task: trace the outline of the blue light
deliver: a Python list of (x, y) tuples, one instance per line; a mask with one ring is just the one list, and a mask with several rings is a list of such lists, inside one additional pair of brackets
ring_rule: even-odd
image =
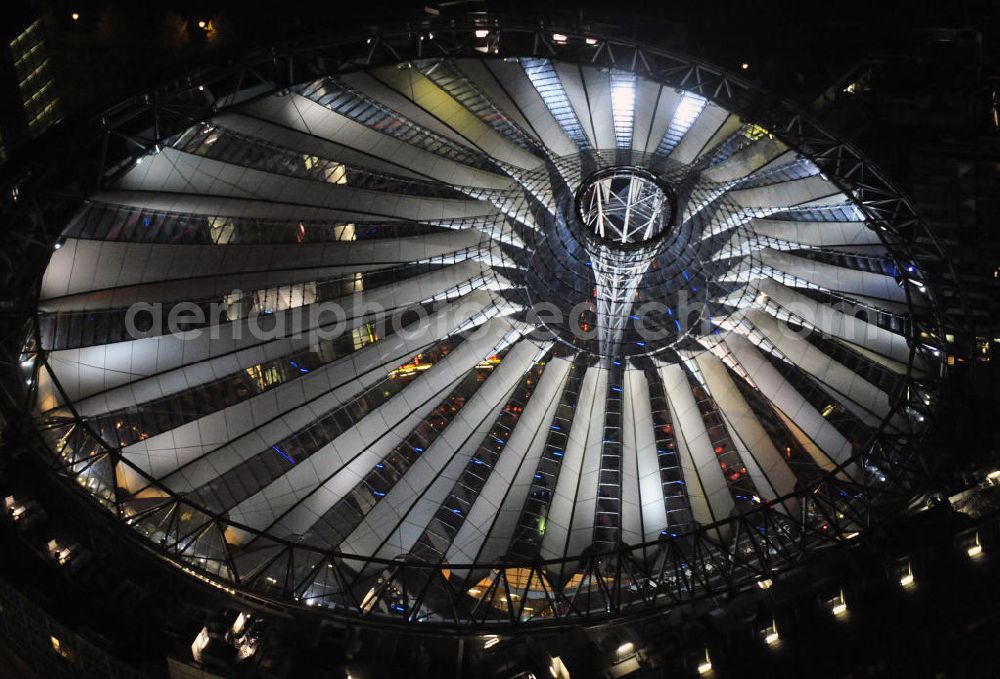
[(637, 315), (631, 315), (628, 317), (632, 320), (639, 320), (639, 316)]
[(667, 314), (672, 317), (673, 315), (672, 307), (667, 307)]
[(290, 361), (290, 365), (295, 368), (299, 368), (300, 367), (298, 363), (295, 361)]
[(542, 478), (543, 478), (541, 473), (536, 473), (535, 472), (534, 477), (536, 480), (542, 480)]
[(456, 515), (461, 516), (461, 512), (460, 509), (456, 508), (452, 508), (451, 511), (453, 513)]
[(678, 332), (680, 332), (682, 331), (680, 321), (677, 319), (675, 319), (674, 322)]
[(561, 427), (558, 425), (553, 424), (550, 428), (555, 431), (561, 431)]
[(682, 274), (685, 280), (688, 281), (690, 280), (690, 276), (688, 272), (686, 270), (682, 270)]
[(616, 366), (621, 366), (621, 362), (617, 360), (615, 360), (614, 362), (613, 360), (613, 365)]
[(384, 497), (386, 494), (384, 492), (378, 491), (374, 491), (373, 489), (372, 494), (377, 497)]
[(637, 341), (636, 344), (637, 346), (642, 347), (646, 346), (646, 343), (642, 341)]
[(612, 391), (616, 392), (617, 393), (622, 393), (623, 389), (620, 387), (612, 387)]
[(288, 461), (294, 465), (297, 462), (292, 457), (282, 450), (275, 445), (272, 445), (272, 449), (278, 453)]
[(474, 464), (478, 464), (479, 465), (484, 464), (482, 460), (481, 459), (477, 457), (473, 457), (472, 460)]
[(424, 448), (416, 447), (414, 447), (413, 450), (415, 452), (420, 453), (424, 452)]
[(563, 451), (552, 451), (552, 455), (560, 458), (564, 455)]
[(505, 440), (504, 440), (500, 438), (494, 437), (494, 439), (498, 444), (503, 445), (505, 444)]
[(378, 463), (375, 465), (375, 469), (380, 470), (384, 468), (384, 463)]

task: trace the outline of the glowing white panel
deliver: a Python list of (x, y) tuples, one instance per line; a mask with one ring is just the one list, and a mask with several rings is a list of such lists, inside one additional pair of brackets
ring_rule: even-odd
[(415, 103), (419, 107), (459, 135), (463, 143), (473, 145), (490, 157), (521, 168), (530, 169), (539, 166), (541, 160), (502, 136), (465, 108), (450, 95), (414, 68), (400, 69), (393, 66), (371, 71), (372, 75)]
[(263, 117), (271, 121), (375, 156), (400, 167), (408, 168), (449, 185), (476, 186), (501, 189), (509, 182), (509, 178), (462, 164), (369, 128), (294, 92), (281, 96), (270, 96), (249, 103), (241, 109), (249, 114)]
[(238, 110), (227, 110), (212, 118), (212, 123), (248, 136), (268, 141), (281, 147), (302, 153), (336, 161), (352, 166), (404, 177), (423, 179), (428, 177), (410, 168), (401, 166), (386, 159), (375, 157), (360, 150), (313, 135), (307, 134), (304, 130), (291, 128), (263, 118), (250, 116)]
[(647, 379), (644, 373), (636, 370), (626, 372), (626, 393), (630, 394), (628, 402), (632, 419), (630, 429), (636, 456), (636, 473), (639, 491), (638, 495), (644, 532), (642, 541), (650, 541), (659, 536), (660, 532), (667, 524), (667, 520), (660, 469), (657, 453)]
[[(285, 386), (265, 392), (242, 404), (125, 448), (122, 453), (140, 467), (161, 478), (169, 478), (176, 488), (188, 491), (199, 487), (316, 420), (321, 415), (343, 405), (366, 389), (384, 378), (387, 371), (427, 346), (434, 339), (423, 332), (415, 332), (410, 335), (398, 334), (371, 345), (322, 370), (317, 370)], [(422, 326), (430, 331), (440, 324), (452, 329), (465, 318), (472, 307), (455, 303), (428, 318)], [(226, 438), (226, 445), (213, 446), (218, 437)], [(187, 437), (186, 445), (178, 445), (178, 437)], [(198, 458), (198, 452), (211, 452), (209, 456)]]
[(551, 422), (559, 402), (560, 396), (572, 363), (558, 357), (548, 363), (533, 396), (528, 403), (494, 469), (447, 554), (447, 560), (452, 563), (471, 563), (478, 560), (495, 561), (503, 556), (513, 536), (544, 447), (548, 430), (547, 423)]
[[(441, 434), (410, 468), (405, 475), (369, 513), (358, 527), (344, 542), (345, 552), (372, 553), (390, 558), (409, 552), (449, 494), (496, 420), (496, 415), (537, 355), (537, 349), (531, 342), (523, 342), (516, 345)], [(387, 535), (386, 528), (392, 529)]]
[(541, 96), (535, 88), (519, 63), (500, 60), (490, 60), (484, 64), (495, 78), (496, 87), (502, 88), (516, 105), (518, 111), (528, 122), (530, 127), (556, 156), (570, 155), (578, 151), (576, 146), (563, 130), (559, 123), (550, 112)]
[[(614, 84), (615, 76), (591, 67), (581, 67), (590, 112), (584, 118), (580, 118), (581, 122), (594, 137), (598, 149), (613, 149), (616, 145), (616, 129), (615, 124), (618, 119), (613, 117), (615, 104), (616, 88)], [(619, 98), (623, 92), (618, 91)]]
[[(214, 339), (211, 332), (204, 332), (196, 337), (166, 335), (86, 348), (63, 350), (50, 353), (50, 362), (56, 370), (63, 387), (71, 398), (80, 399), (161, 373), (175, 370), (189, 363), (196, 363), (218, 357), (225, 362), (226, 355), (281, 337), (287, 333), (263, 334), (252, 331), (251, 326), (262, 327), (258, 321), (248, 318), (227, 324)], [(385, 286), (367, 292), (364, 298), (352, 296), (343, 299), (344, 319), (350, 319), (382, 309), (396, 309), (431, 297), (443, 290), (459, 290), (472, 293), (471, 282), (480, 270), (474, 262), (464, 262), (410, 279), (399, 285)], [(299, 327), (306, 331), (315, 326), (309, 320), (308, 307), (300, 307), (273, 314), (283, 317), (286, 331)], [(149, 391), (136, 392), (143, 401), (160, 396), (159, 387), (151, 387)], [(314, 320), (326, 328), (333, 320), (321, 317)], [(469, 299), (470, 308), (476, 308), (483, 298)], [(225, 364), (228, 372), (238, 369), (238, 363)]]
[(905, 303), (907, 299), (905, 290), (900, 287), (892, 277), (883, 274), (846, 268), (771, 249), (762, 249), (760, 255), (761, 261), (765, 266), (809, 282), (822, 289), (838, 291), (848, 295), (858, 294), (877, 299)]
[(786, 146), (780, 142), (769, 137), (763, 137), (724, 160), (704, 171), (704, 176), (713, 181), (722, 183), (734, 181), (747, 176), (769, 163), (787, 150)]
[(656, 148), (656, 154), (668, 156), (673, 152), (701, 114), (707, 103), (706, 99), (698, 95), (688, 92), (684, 92), (677, 103), (670, 122)]
[(251, 200), (263, 200), (337, 209), (360, 218), (366, 215), (378, 217), (409, 219), (418, 221), (460, 218), (486, 214), (491, 211), (489, 204), (474, 200), (436, 198), (401, 194), (382, 194), (378, 192), (354, 188), (349, 185), (307, 180), (239, 166), (166, 147), (119, 180), (116, 185), (119, 190), (179, 192), (188, 192)]
[[(604, 432), (609, 375), (607, 370), (598, 366), (593, 366), (588, 369), (588, 376), (593, 376), (594, 381), (592, 385), (593, 397), (589, 410), (578, 411), (578, 415), (586, 415), (585, 420), (578, 417), (574, 418), (573, 429), (580, 428), (579, 436), (586, 436), (585, 450), (576, 485), (575, 504), (572, 511), (571, 527), (565, 553), (570, 554), (582, 553), (593, 541), (596, 506), (600, 471), (603, 451)], [(555, 498), (559, 497), (559, 485)], [(583, 389), (588, 389), (585, 382)], [(571, 441), (574, 436), (571, 430)]]
[[(640, 479), (641, 474), (638, 456), (639, 440), (645, 447), (647, 437), (651, 438), (652, 427), (650, 423), (643, 434), (638, 431), (642, 417), (636, 417), (637, 412), (643, 414), (649, 410), (649, 394), (642, 370), (629, 368), (624, 374), (622, 409), (622, 467), (621, 510), (622, 532), (621, 539), (628, 544), (636, 544), (644, 541), (643, 513), (643, 497)], [(663, 506), (661, 493), (661, 507)]]
[(750, 208), (786, 208), (794, 206), (816, 206), (826, 204), (838, 204), (843, 202), (843, 195), (833, 184), (819, 176), (815, 175), (801, 179), (765, 185), (759, 187), (735, 190), (729, 194), (739, 205)]
[(710, 441), (700, 412), (683, 369), (679, 364), (660, 366), (660, 373), (671, 411), (676, 439), (682, 462), (682, 469), (694, 520), (699, 523), (706, 524), (727, 518), (734, 506), (734, 502)]
[[(853, 314), (847, 314), (825, 304), (818, 304), (807, 296), (774, 280), (768, 279), (761, 282), (759, 287), (773, 302), (796, 315), (826, 334), (835, 336), (855, 346), (857, 350), (895, 372), (904, 374), (909, 358), (909, 347), (905, 337), (865, 321)], [(874, 316), (875, 310), (869, 311)]]
[(727, 428), (735, 442), (741, 459), (747, 467), (749, 476), (764, 499), (771, 499), (794, 492), (796, 478), (734, 383), (724, 364), (711, 352), (700, 352), (696, 357), (696, 361), (710, 392), (726, 422)]
[(821, 468), (830, 469), (851, 455), (851, 444), (814, 408), (808, 403), (798, 390), (783, 377), (748, 339), (738, 333), (730, 333), (726, 338), (725, 343), (758, 388), (780, 411), (797, 424), (804, 434), (810, 438), (823, 454), (813, 458)]
[(890, 407), (888, 395), (845, 366), (837, 362), (808, 342), (796, 337), (788, 327), (764, 312), (752, 310), (748, 313), (748, 319), (792, 362), (799, 366), (808, 374), (829, 387), (843, 404), (869, 425), (875, 427), (888, 412)]
[(344, 74), (341, 79), (346, 85), (375, 100), (424, 129), (447, 138), (466, 148), (472, 150), (469, 142), (459, 132), (448, 125), (434, 110), (426, 108), (424, 104), (435, 104), (441, 102), (427, 99), (432, 90), (411, 91), (410, 88), (424, 88), (423, 77), (415, 68), (400, 68), (392, 65)]
[(710, 141), (724, 126), (728, 118), (733, 117), (724, 109), (712, 103), (708, 102), (694, 121), (670, 155), (671, 160), (683, 163), (690, 163), (699, 157)]
[[(280, 517), (280, 525), (275, 528), (282, 534), (301, 534), (362, 479), (369, 470), (409, 434), (416, 425), (446, 394), (448, 389), (479, 361), (490, 354), (491, 349), (511, 328), (504, 319), (492, 319), (430, 370), (425, 371), (404, 389), (329, 444), (292, 468), (289, 472), (230, 511), (233, 520), (255, 528), (266, 528)], [(326, 480), (317, 488), (317, 479)]]
[(636, 83), (633, 110), (633, 128), (631, 148), (635, 151), (645, 151), (656, 112), (661, 88), (659, 84), (638, 76)]
[(591, 114), (587, 98), (587, 92), (583, 82), (582, 66), (560, 62), (550, 62), (562, 86), (562, 90), (572, 106), (572, 111), (576, 120), (583, 131), (592, 147), (598, 148), (599, 144), (591, 118)]
[[(594, 503), (593, 496), (596, 492), (596, 479), (591, 492), (583, 487), (581, 476), (584, 470), (592, 430), (603, 432), (603, 420), (594, 419), (595, 410), (603, 414), (603, 406), (596, 404), (606, 391), (597, 390), (601, 375), (596, 366), (587, 369), (583, 379), (558, 478), (549, 507), (541, 549), (542, 558), (559, 558), (564, 556), (571, 529), (575, 522), (575, 512), (581, 512), (592, 525), (594, 514)], [(589, 505), (580, 502), (577, 494), (590, 495)], [(589, 467), (595, 467), (592, 459)], [(604, 380), (606, 386), (606, 374)]]

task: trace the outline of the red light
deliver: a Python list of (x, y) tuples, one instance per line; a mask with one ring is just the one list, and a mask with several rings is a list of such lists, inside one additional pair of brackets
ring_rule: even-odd
[(715, 453), (719, 454), (723, 453), (725, 451), (725, 447), (723, 446), (717, 446), (715, 449)]

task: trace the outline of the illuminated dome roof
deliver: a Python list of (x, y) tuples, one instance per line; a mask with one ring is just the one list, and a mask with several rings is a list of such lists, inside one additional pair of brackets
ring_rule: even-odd
[(844, 147), (807, 136), (797, 116), (745, 119), (746, 86), (705, 66), (601, 65), (558, 49), (610, 50), (610, 42), (575, 35), (556, 42), (549, 57), (504, 51), (487, 37), (463, 56), (383, 59), (397, 63), (340, 69), (219, 99), (192, 83), (187, 96), (209, 97), (215, 112), (151, 145), (93, 194), (64, 231), (41, 284), (37, 335), (24, 354), (35, 385), (35, 412), (61, 470), (183, 568), (230, 590), (352, 614), (450, 624), (461, 620), (501, 625), (599, 616), (690, 599), (733, 583), (746, 584), (863, 529), (882, 497), (892, 494), (933, 403), (928, 384), (941, 370), (932, 332), (917, 324), (933, 301), (905, 237), (878, 207), (899, 198), (867, 191), (878, 178)]

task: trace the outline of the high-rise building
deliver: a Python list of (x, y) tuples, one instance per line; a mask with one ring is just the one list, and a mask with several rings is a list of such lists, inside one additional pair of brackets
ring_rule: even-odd
[(4, 161), (10, 150), (39, 136), (60, 119), (61, 108), (46, 40), (46, 27), (42, 19), (32, 13), (5, 7), (2, 36), (3, 48), (0, 58), (0, 90), (2, 102), (0, 106), (0, 162)]

